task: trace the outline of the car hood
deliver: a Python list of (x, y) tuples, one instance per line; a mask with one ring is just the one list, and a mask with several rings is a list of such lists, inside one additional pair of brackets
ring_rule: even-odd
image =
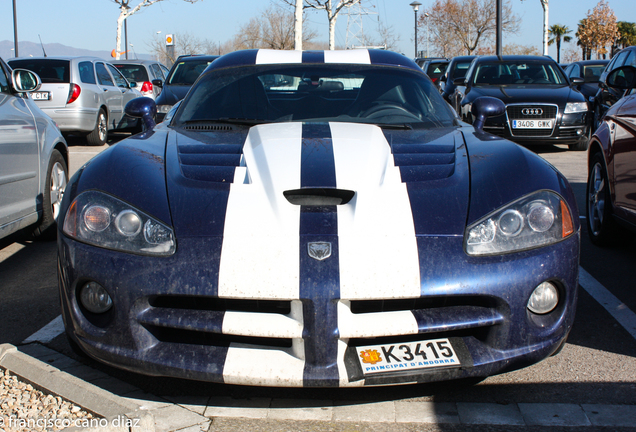
[[(177, 236), (226, 235), (230, 232), (253, 231), (251, 235), (287, 237), (293, 233), (298, 236), (301, 213), (313, 205), (297, 205), (284, 196), (291, 193), (311, 204), (311, 197), (303, 197), (303, 192), (324, 189), (327, 195), (337, 195), (342, 191), (351, 191), (355, 194), (348, 203), (336, 206), (338, 235), (354, 235), (374, 237), (389, 237), (399, 235), (463, 235), (469, 195), (468, 167), (462, 134), (455, 128), (393, 134), (373, 125), (340, 123), (320, 124), (282, 123), (252, 127), (249, 131), (200, 133), (183, 130), (171, 135), (166, 154), (169, 201)], [(450, 193), (454, 200), (447, 200)]]
[(580, 102), (585, 101), (585, 97), (579, 92), (568, 86), (548, 85), (535, 86), (531, 85), (508, 85), (504, 86), (495, 86), (473, 87), (469, 93), (472, 101), (481, 96), (490, 96), (495, 97), (503, 101), (506, 105), (516, 103), (552, 103), (564, 107), (566, 102)]

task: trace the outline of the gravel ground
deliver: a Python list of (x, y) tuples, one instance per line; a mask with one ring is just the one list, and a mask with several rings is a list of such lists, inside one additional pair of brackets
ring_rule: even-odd
[(0, 431), (4, 432), (15, 431), (58, 431), (68, 427), (76, 427), (91, 426), (90, 421), (96, 422), (97, 418), (92, 414), (73, 404), (58, 397), (36, 390), (32, 385), (24, 383), (6, 370), (0, 368)]

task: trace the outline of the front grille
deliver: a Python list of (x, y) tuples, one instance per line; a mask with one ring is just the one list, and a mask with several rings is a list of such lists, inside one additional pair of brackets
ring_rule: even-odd
[[(510, 129), (512, 136), (531, 137), (546, 137), (552, 135), (556, 122), (558, 111), (558, 107), (555, 105), (529, 104), (522, 104), (520, 105), (507, 105), (506, 110)], [(511, 126), (513, 125), (513, 120), (540, 120), (542, 119), (548, 119), (553, 120), (553, 128), (549, 129), (515, 129)], [(542, 114), (523, 114), (523, 109), (542, 109)]]
[[(291, 313), (291, 301), (278, 300), (228, 299), (210, 297), (175, 295), (161, 295), (148, 298), (148, 307), (143, 309), (137, 317), (137, 321), (157, 339), (162, 342), (225, 347), (232, 343), (265, 346), (276, 348), (289, 348), (292, 344), (292, 338), (302, 333), (302, 325), (287, 316)], [(234, 316), (234, 322), (240, 321), (241, 325), (230, 330), (224, 329), (224, 323), (229, 316)]]
[[(558, 108), (554, 105), (508, 105), (507, 110), (508, 118), (511, 120), (520, 120), (543, 119), (555, 119), (557, 115)], [(523, 109), (527, 108), (533, 109), (538, 108), (543, 109), (543, 113), (539, 115), (526, 115), (522, 114)]]
[(155, 308), (163, 308), (208, 311), (234, 311), (247, 312), (270, 313), (287, 314), (291, 311), (291, 301), (271, 300), (229, 299), (210, 297), (167, 295), (149, 297), (149, 305)]

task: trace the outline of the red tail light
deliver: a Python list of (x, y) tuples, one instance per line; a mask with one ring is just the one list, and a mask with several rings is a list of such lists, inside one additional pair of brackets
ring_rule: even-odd
[(148, 93), (153, 91), (153, 86), (151, 82), (145, 81), (142, 86), (141, 88), (141, 92), (144, 93)]
[(75, 101), (79, 96), (81, 92), (81, 88), (76, 84), (71, 83), (70, 86), (69, 90), (69, 94), (67, 102), (67, 104), (69, 104)]

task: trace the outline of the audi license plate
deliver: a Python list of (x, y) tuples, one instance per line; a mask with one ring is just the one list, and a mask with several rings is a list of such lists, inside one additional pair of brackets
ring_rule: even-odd
[(553, 129), (553, 120), (513, 120), (513, 129)]
[(448, 339), (434, 339), (400, 344), (386, 345), (378, 345), (357, 347), (358, 358), (364, 375), (418, 369), (448, 367), (460, 367), (460, 362), (453, 347)]
[(30, 94), (33, 100), (49, 100), (50, 98), (50, 93), (47, 91), (42, 91), (38, 92), (31, 92)]

